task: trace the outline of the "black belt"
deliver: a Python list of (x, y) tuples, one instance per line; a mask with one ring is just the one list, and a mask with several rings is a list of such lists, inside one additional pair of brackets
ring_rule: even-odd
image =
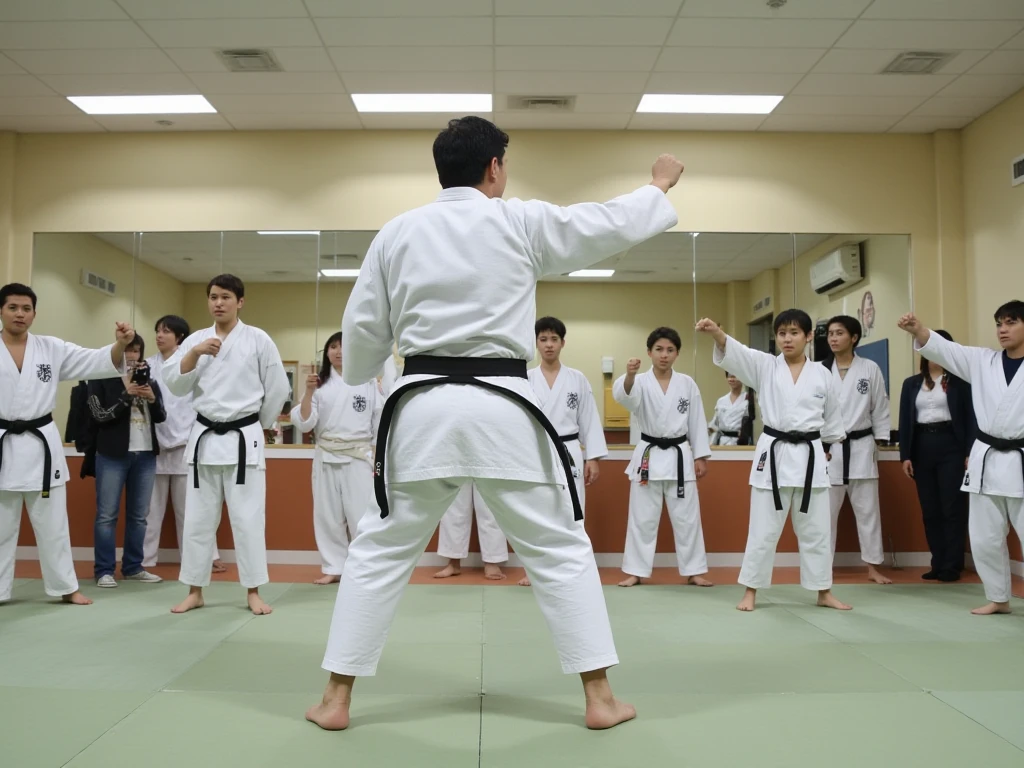
[[(873, 435), (873, 428), (860, 429), (847, 432), (846, 439), (842, 444), (843, 458), (843, 485), (849, 485), (849, 478), (851, 458), (851, 444), (853, 440), (862, 439)], [(822, 444), (826, 453), (830, 453), (832, 444)]]
[(977, 440), (987, 444), (986, 450), (983, 456), (981, 475), (979, 479), (979, 492), (983, 492), (985, 468), (989, 452), (995, 450), (998, 452), (1016, 452), (1021, 456), (1022, 468), (1022, 476), (1024, 476), (1024, 438), (1008, 439), (994, 437), (986, 434), (978, 429), (976, 437)]
[(917, 432), (924, 433), (934, 433), (945, 432), (953, 430), (953, 421), (940, 421), (942, 422), (922, 423), (917, 423), (914, 428)]
[(404, 383), (395, 389), (386, 400), (381, 413), (378, 431), (374, 469), (374, 491), (376, 500), (381, 510), (381, 519), (389, 515), (386, 484), (386, 463), (387, 443), (396, 405), (405, 394), (414, 390), (449, 384), (469, 385), (499, 393), (526, 409), (545, 431), (553, 442), (563, 466), (576, 522), (584, 519), (573, 473), (573, 461), (560, 436), (539, 407), (519, 393), (490, 382), (482, 381), (479, 377), (504, 377), (528, 379), (526, 361), (508, 358), (465, 358), (418, 355), (406, 358), (402, 376), (429, 375), (438, 377)]
[(648, 461), (652, 446), (666, 450), (674, 447), (677, 453), (677, 498), (685, 498), (685, 471), (684, 458), (681, 445), (688, 442), (688, 435), (670, 438), (660, 438), (641, 433), (641, 441), (648, 444), (641, 457), (640, 482), (645, 485), (648, 481), (648, 471), (644, 466)]
[(736, 431), (718, 430), (718, 435), (731, 438), (740, 438), (740, 432)]
[(769, 447), (770, 459), (770, 470), (775, 508), (780, 511), (783, 509), (778, 483), (776, 460), (774, 449), (776, 444), (781, 441), (793, 444), (807, 444), (809, 448), (809, 455), (800, 510), (803, 514), (808, 512), (815, 464), (815, 453), (813, 447), (813, 441), (820, 439), (820, 432), (784, 432), (764, 425), (763, 432), (773, 438), (774, 438)]
[(0, 437), (0, 468), (2, 468), (3, 458), (3, 443), (8, 434), (31, 434), (42, 440), (44, 453), (43, 469), (42, 498), (49, 498), (50, 494), (52, 459), (50, 448), (47, 441), (40, 428), (53, 422), (51, 413), (33, 420), (23, 421), (9, 421), (0, 419), (0, 429), (6, 430)]
[(241, 485), (245, 484), (246, 450), (246, 438), (241, 429), (259, 422), (259, 414), (255, 413), (243, 418), (227, 422), (214, 422), (198, 413), (196, 421), (206, 428), (197, 439), (193, 455), (194, 477), (194, 488), (199, 489), (199, 452), (201, 442), (204, 436), (211, 432), (222, 435), (232, 432), (238, 432), (238, 455), (236, 484)]
[[(580, 433), (579, 432), (568, 435), (559, 435), (558, 439), (564, 444), (574, 441), (578, 441), (580, 437)], [(575, 465), (575, 463), (571, 453), (568, 454), (572, 469), (574, 478), (577, 476), (578, 470)]]

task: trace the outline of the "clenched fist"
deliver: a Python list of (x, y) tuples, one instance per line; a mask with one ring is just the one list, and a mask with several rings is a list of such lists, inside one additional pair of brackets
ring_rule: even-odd
[(635, 375), (639, 371), (641, 364), (641, 360), (638, 358), (632, 358), (627, 361), (626, 369), (627, 375)]
[(652, 168), (652, 173), (653, 183), (666, 191), (676, 185), (684, 170), (684, 165), (671, 154), (662, 154), (655, 162)]
[(219, 353), (222, 343), (220, 339), (212, 337), (196, 345), (194, 348), (195, 353), (200, 356), (205, 355), (215, 356)]

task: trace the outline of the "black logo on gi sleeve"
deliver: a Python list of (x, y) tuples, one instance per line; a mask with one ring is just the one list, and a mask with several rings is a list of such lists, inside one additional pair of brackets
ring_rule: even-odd
[(37, 364), (37, 376), (40, 381), (44, 383), (49, 383), (52, 379), (52, 369), (50, 364)]

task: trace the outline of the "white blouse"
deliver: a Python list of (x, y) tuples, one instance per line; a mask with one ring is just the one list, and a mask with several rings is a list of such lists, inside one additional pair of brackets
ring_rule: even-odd
[(923, 384), (916, 398), (917, 417), (916, 421), (920, 424), (931, 424), (951, 421), (952, 417), (949, 408), (947, 394), (943, 389), (940, 381), (935, 381), (932, 389), (928, 390)]

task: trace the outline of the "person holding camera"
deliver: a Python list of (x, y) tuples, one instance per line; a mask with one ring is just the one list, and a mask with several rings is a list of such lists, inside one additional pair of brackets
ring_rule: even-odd
[(96, 478), (97, 511), (94, 532), (94, 573), (98, 588), (118, 587), (114, 575), (116, 560), (116, 529), (122, 491), (126, 492), (126, 520), (121, 572), (124, 579), (149, 583), (161, 582), (161, 578), (146, 571), (142, 566), (147, 515), (154, 484), (157, 456), (159, 449), (155, 425), (166, 420), (160, 388), (151, 378), (150, 368), (144, 361), (145, 343), (138, 334), (125, 350), (128, 373), (124, 378), (90, 381), (88, 387), (88, 404), (91, 417), (95, 424)]

